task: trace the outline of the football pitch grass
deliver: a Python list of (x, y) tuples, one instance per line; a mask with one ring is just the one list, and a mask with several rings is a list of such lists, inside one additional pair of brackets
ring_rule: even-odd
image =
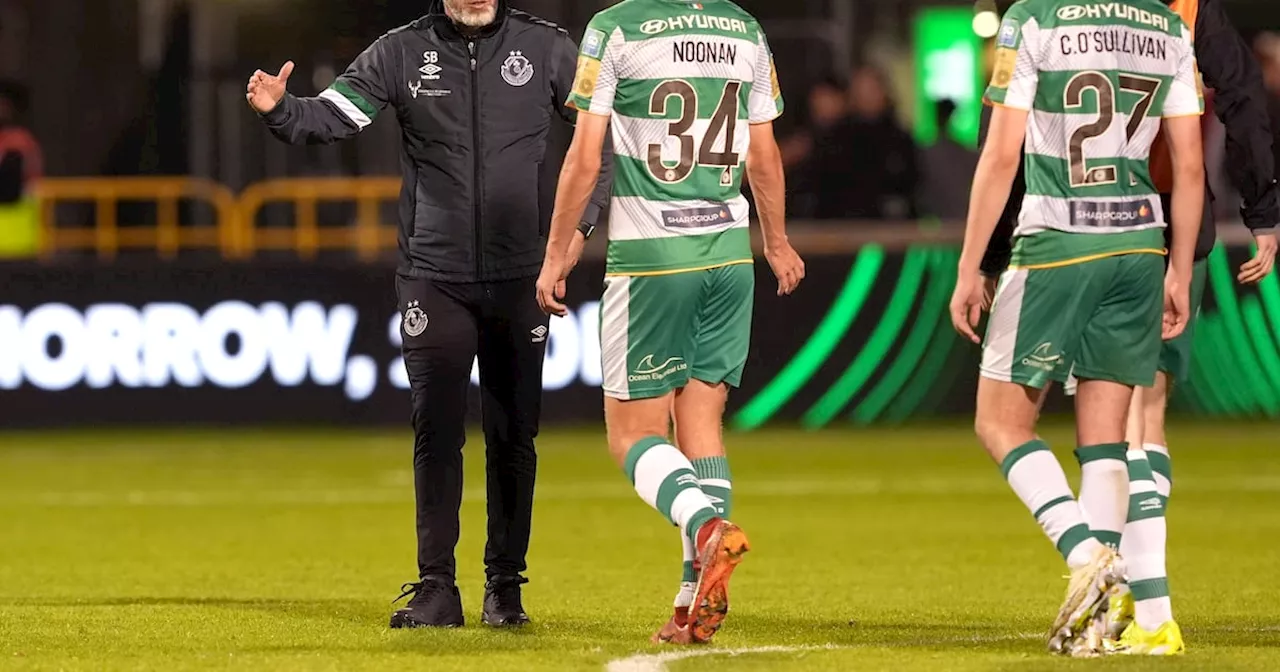
[[(1065, 587), (1063, 563), (962, 423), (948, 426), (816, 432), (773, 430), (729, 437), (737, 521), (749, 532), (754, 548), (733, 580), (733, 611), (713, 646), (688, 649), (652, 646), (647, 639), (667, 618), (680, 571), (678, 533), (638, 499), (604, 452), (600, 430), (546, 431), (540, 441), (539, 488), (525, 601), (535, 624), (515, 633), (479, 625), (484, 534), (483, 450), (472, 432), (458, 569), (468, 626), (454, 631), (389, 631), (387, 621), (400, 584), (415, 577), (411, 477), (408, 432), (199, 430), (188, 431), (0, 434), (0, 669), (174, 669), (673, 670), (1030, 670), (1047, 669), (1276, 670), (1280, 665), (1280, 429), (1275, 425), (1186, 425), (1174, 428), (1174, 490), (1170, 505), (1171, 581), (1175, 609), (1191, 650), (1181, 659), (1060, 660), (1045, 654), (1043, 637)], [(1066, 463), (1072, 448), (1070, 428), (1058, 425), (1045, 432)]]

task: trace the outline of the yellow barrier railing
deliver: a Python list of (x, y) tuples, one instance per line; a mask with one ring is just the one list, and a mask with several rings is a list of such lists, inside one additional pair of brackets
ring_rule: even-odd
[[(302, 259), (313, 259), (320, 250), (354, 250), (361, 260), (375, 260), (382, 250), (396, 247), (397, 227), (381, 222), (380, 205), (399, 198), (400, 180), (392, 177), (356, 178), (306, 178), (271, 180), (251, 185), (238, 196), (219, 183), (197, 178), (168, 177), (138, 178), (49, 178), (41, 181), (35, 190), (41, 206), (41, 258), (48, 259), (61, 250), (95, 250), (99, 259), (112, 260), (121, 249), (153, 249), (161, 259), (174, 259), (181, 249), (216, 248), (227, 259), (250, 259), (257, 251), (294, 251)], [(320, 226), (317, 207), (320, 202), (346, 202), (356, 204), (356, 218), (353, 226)], [(257, 218), (264, 207), (277, 202), (295, 206), (293, 226), (277, 228), (258, 227)], [(93, 223), (89, 226), (60, 226), (57, 206), (69, 203), (93, 204)], [(155, 225), (119, 221), (118, 206), (124, 202), (155, 203), (156, 215)], [(180, 204), (183, 200), (209, 204), (214, 214), (214, 224), (199, 226), (181, 223)]]
[[(62, 250), (95, 250), (99, 259), (112, 260), (120, 249), (154, 249), (161, 259), (174, 259), (181, 248), (217, 248), (226, 256), (233, 257), (240, 248), (237, 199), (229, 189), (212, 181), (194, 178), (137, 177), (133, 178), (47, 178), (40, 181), (35, 190), (41, 204), (41, 257), (45, 259)], [(94, 223), (89, 227), (60, 227), (57, 222), (57, 204), (78, 203), (94, 203)], [(118, 222), (117, 207), (122, 202), (153, 202), (156, 206), (156, 224), (152, 226), (135, 226), (133, 222)], [(213, 209), (216, 224), (210, 226), (181, 225), (179, 211), (182, 200), (208, 203)]]
[[(382, 203), (398, 199), (401, 187), (399, 178), (306, 178), (273, 180), (252, 185), (243, 192), (239, 200), (239, 222), (242, 227), (240, 252), (246, 257), (251, 256), (258, 250), (295, 250), (302, 259), (314, 259), (319, 250), (354, 249), (361, 260), (370, 261), (376, 259), (381, 250), (396, 246), (398, 230), (395, 225), (383, 225), (379, 212)], [(356, 218), (353, 226), (335, 227), (320, 227), (316, 208), (320, 202), (336, 202), (347, 201), (356, 203)], [(290, 228), (259, 228), (256, 223), (259, 212), (269, 203), (292, 203), (295, 208), (294, 226)]]

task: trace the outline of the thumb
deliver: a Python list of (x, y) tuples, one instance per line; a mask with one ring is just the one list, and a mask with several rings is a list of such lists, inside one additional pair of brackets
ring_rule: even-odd
[(282, 83), (287, 81), (293, 72), (295, 65), (293, 61), (287, 61), (280, 70), (277, 77)]

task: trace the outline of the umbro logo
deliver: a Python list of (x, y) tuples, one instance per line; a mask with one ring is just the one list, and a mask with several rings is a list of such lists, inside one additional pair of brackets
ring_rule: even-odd
[(531, 330), (531, 342), (536, 344), (545, 342), (548, 334), (548, 329), (545, 325), (540, 325)]

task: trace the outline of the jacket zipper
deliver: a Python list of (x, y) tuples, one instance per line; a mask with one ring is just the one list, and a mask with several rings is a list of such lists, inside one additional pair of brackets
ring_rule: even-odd
[(479, 97), (476, 41), (468, 41), (468, 49), (470, 56), (471, 80), (473, 148), (474, 180), (473, 187), (473, 221), (475, 265), (476, 281), (481, 281), (483, 274), (483, 239), (481, 217), (481, 199), (483, 186), (482, 177), (482, 160), (479, 105)]

